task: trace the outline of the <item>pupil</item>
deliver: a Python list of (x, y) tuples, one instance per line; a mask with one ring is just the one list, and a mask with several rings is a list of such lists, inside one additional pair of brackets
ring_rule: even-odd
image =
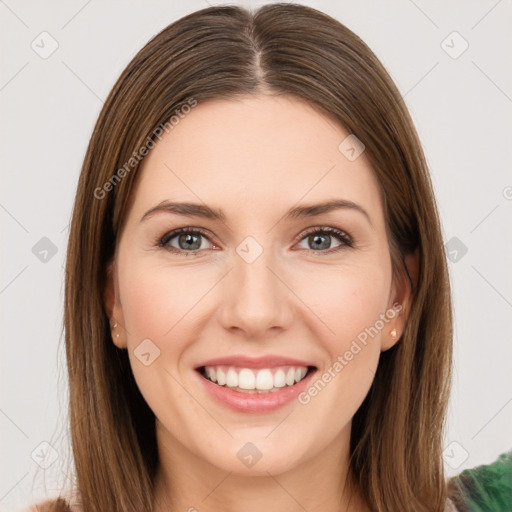
[[(330, 246), (330, 244), (326, 235), (313, 235), (313, 239), (315, 244), (319, 242), (320, 242), (321, 247), (319, 248), (328, 249)], [(325, 242), (326, 243), (321, 244), (322, 238)]]
[[(195, 247), (192, 247), (194, 243), (193, 241), (194, 237), (195, 239), (199, 239), (200, 238), (196, 236), (191, 234), (185, 234), (180, 236), (180, 243), (184, 238), (185, 242), (184, 243), (187, 248), (195, 250), (195, 249), (199, 249), (199, 246)], [(197, 245), (197, 240), (196, 243)]]

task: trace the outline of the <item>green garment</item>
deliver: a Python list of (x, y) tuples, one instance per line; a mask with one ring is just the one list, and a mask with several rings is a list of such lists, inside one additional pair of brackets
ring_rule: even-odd
[(512, 512), (512, 450), (499, 456), (497, 460), (490, 464), (464, 470), (458, 475), (449, 480), (450, 497), (460, 512)]

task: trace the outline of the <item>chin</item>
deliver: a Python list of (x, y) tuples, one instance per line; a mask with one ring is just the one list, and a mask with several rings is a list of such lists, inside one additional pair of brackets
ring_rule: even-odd
[(312, 449), (305, 446), (303, 442), (298, 447), (296, 442), (288, 437), (289, 445), (284, 435), (280, 436), (276, 433), (272, 434), (273, 439), (268, 438), (269, 429), (262, 430), (260, 436), (254, 434), (254, 429), (250, 429), (253, 431), (252, 435), (243, 435), (228, 442), (218, 443), (215, 452), (195, 454), (205, 459), (211, 464), (224, 471), (243, 476), (268, 476), (268, 473), (275, 475), (287, 472), (299, 466), (304, 460), (307, 453), (312, 453)]

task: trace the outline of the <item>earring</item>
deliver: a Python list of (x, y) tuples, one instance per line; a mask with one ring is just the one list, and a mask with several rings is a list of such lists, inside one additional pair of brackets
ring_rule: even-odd
[[(117, 323), (113, 325), (111, 330), (115, 330), (117, 328), (118, 324)], [(118, 339), (120, 335), (117, 333), (116, 332), (115, 337)]]
[(394, 339), (396, 339), (397, 335), (397, 331), (396, 329), (392, 329), (390, 333), (391, 337)]

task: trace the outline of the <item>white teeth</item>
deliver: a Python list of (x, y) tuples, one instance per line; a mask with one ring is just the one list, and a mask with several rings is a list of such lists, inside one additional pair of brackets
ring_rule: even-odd
[(221, 385), (225, 385), (226, 383), (226, 376), (224, 372), (221, 368), (217, 368), (216, 371), (216, 379), (218, 384)]
[(231, 387), (238, 387), (238, 375), (234, 369), (230, 368), (227, 373), (226, 378), (226, 386)]
[(284, 371), (280, 368), (274, 375), (274, 386), (278, 388), (284, 387), (286, 384), (286, 379)]
[(264, 392), (273, 391), (286, 386), (291, 386), (300, 381), (304, 378), (307, 372), (307, 367), (294, 367), (286, 366), (270, 369), (268, 368), (259, 370), (247, 368), (239, 368), (223, 366), (217, 366), (213, 367), (205, 367), (205, 375), (207, 379), (222, 386), (255, 392)]
[(290, 368), (287, 373), (286, 376), (286, 385), (290, 386), (293, 385), (293, 384), (295, 380), (295, 370), (294, 368)]
[(296, 370), (295, 379), (297, 382), (303, 379), (307, 372), (307, 368), (301, 367), (297, 369)]
[(238, 384), (229, 387), (238, 387), (249, 390), (255, 389), (256, 385), (256, 380), (254, 374), (251, 370), (243, 368), (238, 375)]
[(207, 375), (209, 379), (215, 382), (216, 380), (216, 372), (215, 368), (211, 367), (208, 367), (206, 370)]
[(271, 371), (267, 369), (263, 369), (258, 372), (256, 379), (256, 388), (262, 390), (268, 390), (273, 388), (274, 384), (273, 377)]

